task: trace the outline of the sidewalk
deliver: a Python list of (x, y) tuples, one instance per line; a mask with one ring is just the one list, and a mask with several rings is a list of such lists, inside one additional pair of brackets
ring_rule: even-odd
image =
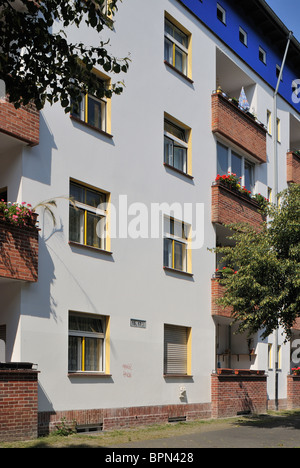
[(153, 440), (147, 440), (119, 445), (118, 448), (160, 448), (164, 449), (171, 448), (183, 449), (190, 448), (300, 448), (300, 414), (288, 417), (278, 416), (260, 416), (254, 419), (244, 420), (240, 422), (230, 422), (214, 425), (204, 425), (195, 432), (172, 437)]

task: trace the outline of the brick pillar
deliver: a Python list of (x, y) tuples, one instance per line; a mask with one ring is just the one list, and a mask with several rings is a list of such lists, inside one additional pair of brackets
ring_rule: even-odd
[(4, 369), (0, 368), (0, 442), (9, 441), (32, 439), (37, 437), (38, 421), (38, 371), (27, 369)]
[(287, 401), (288, 408), (289, 410), (296, 409), (300, 408), (300, 376), (292, 375), (288, 375), (287, 378), (287, 397), (288, 403)]

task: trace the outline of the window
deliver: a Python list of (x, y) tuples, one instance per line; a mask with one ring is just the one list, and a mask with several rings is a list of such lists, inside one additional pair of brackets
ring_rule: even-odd
[(189, 39), (189, 36), (170, 21), (166, 17), (165, 22), (165, 51), (164, 53), (166, 62), (171, 65), (184, 75), (188, 76), (191, 73), (188, 69)]
[(224, 145), (217, 141), (217, 174), (222, 175), (226, 174), (229, 172), (235, 174), (241, 181), (241, 186), (245, 186), (248, 191), (254, 192), (255, 188), (255, 164), (248, 160), (243, 156), (237, 154), (230, 148)]
[(272, 114), (268, 109), (267, 112), (267, 124), (268, 134), (271, 135), (272, 135)]
[(69, 314), (69, 341), (68, 364), (68, 368), (69, 372), (105, 372), (105, 339), (107, 319), (99, 316), (93, 316), (71, 312)]
[[(102, 132), (110, 134), (111, 132), (111, 123), (110, 119), (111, 109), (111, 99), (104, 97), (102, 99), (98, 99), (98, 98), (89, 94), (82, 94), (82, 100), (78, 103), (73, 102), (71, 116), (96, 129)], [(110, 81), (108, 78), (98, 79), (102, 87), (106, 87), (108, 89), (110, 86)], [(96, 73), (100, 75), (100, 71)]]
[(164, 324), (164, 375), (191, 375), (191, 329), (186, 327)]
[(75, 204), (70, 204), (69, 211), (69, 240), (76, 243), (97, 248), (99, 249), (106, 250), (107, 246), (107, 210), (108, 194), (107, 194), (72, 181), (70, 183), (70, 196), (73, 200)]
[(189, 226), (181, 221), (178, 221), (172, 218), (166, 217), (164, 219), (164, 267), (170, 268), (179, 271), (188, 272), (188, 244)]
[(262, 63), (266, 64), (267, 60), (267, 58), (266, 51), (261, 47), (259, 47), (259, 59)]
[(219, 4), (217, 4), (217, 17), (222, 23), (226, 25), (226, 12), (224, 8)]
[(277, 141), (280, 142), (281, 142), (281, 123), (279, 118), (277, 118)]
[(187, 139), (186, 130), (180, 127), (165, 119), (164, 124), (164, 163), (184, 173), (188, 173), (188, 146)]
[(273, 350), (273, 346), (272, 344), (268, 344), (268, 369), (272, 369), (273, 367), (273, 358), (272, 354)]
[(242, 44), (246, 46), (247, 46), (248, 42), (248, 37), (247, 33), (243, 30), (244, 29), (240, 27), (239, 30), (239, 39)]

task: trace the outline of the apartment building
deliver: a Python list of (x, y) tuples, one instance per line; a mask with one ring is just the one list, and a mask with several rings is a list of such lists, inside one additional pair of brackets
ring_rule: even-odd
[[(214, 301), (223, 294), (214, 272), (223, 262), (207, 249), (228, 242), (225, 223), (243, 220), (257, 227), (263, 220), (254, 195), (260, 193), (270, 199), (292, 182), (300, 183), (300, 108), (295, 81), (300, 75), (299, 64), (300, 44), (292, 37), (274, 108), (274, 94), (288, 39), (289, 32), (263, 0), (153, 0), (133, 0), (120, 3), (113, 30), (105, 32), (110, 39), (109, 49), (118, 57), (130, 56), (131, 60), (123, 94), (103, 101), (87, 95), (73, 115), (66, 115), (58, 104), (37, 113), (33, 107), (15, 111), (8, 102), (0, 104), (0, 190), (2, 200), (36, 205), (45, 200), (56, 199), (56, 225), (43, 207), (37, 208), (38, 218), (20, 228), (0, 219), (1, 246), (0, 273), (1, 308), (0, 314), (0, 381), (18, 382), (21, 393), (32, 389), (30, 410), (23, 408), (23, 422), (30, 412), (30, 423), (23, 424), (20, 434), (10, 432), (7, 416), (0, 416), (0, 440), (46, 433), (64, 418), (81, 430), (107, 429), (131, 425), (225, 416), (270, 408), (299, 406), (300, 380), (289, 375), (294, 364), (291, 360), (293, 342), (287, 343), (281, 332), (263, 341), (260, 335), (249, 337), (234, 334), (229, 311), (221, 309)], [(248, 197), (234, 193), (215, 179), (228, 171), (237, 174), (248, 191)], [(97, 41), (95, 34), (84, 28), (76, 33), (87, 42)], [(101, 80), (114, 80), (101, 70), (95, 70)], [(10, 420), (15, 419), (15, 403), (9, 409)], [(248, 104), (235, 105), (241, 96), (246, 97)], [(294, 339), (298, 338), (300, 330), (295, 324)]]

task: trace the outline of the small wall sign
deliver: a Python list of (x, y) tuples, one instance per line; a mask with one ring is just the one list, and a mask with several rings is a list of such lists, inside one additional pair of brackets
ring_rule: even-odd
[(132, 327), (145, 329), (146, 327), (146, 321), (137, 319), (130, 319), (130, 326)]

